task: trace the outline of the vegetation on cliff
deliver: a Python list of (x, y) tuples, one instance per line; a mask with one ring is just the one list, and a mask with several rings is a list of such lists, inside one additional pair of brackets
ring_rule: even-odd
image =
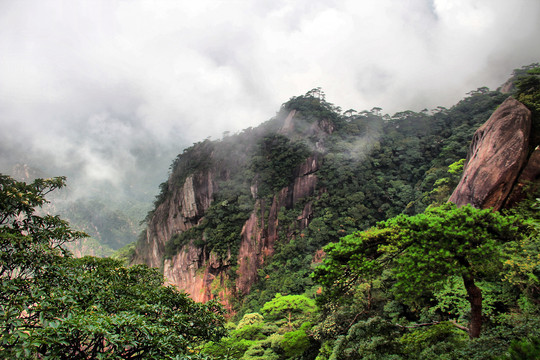
[[(356, 359), (537, 359), (540, 353), (540, 194), (534, 183), (525, 188), (529, 197), (510, 210), (499, 212), (467, 206), (459, 208), (445, 202), (460, 178), (472, 134), (509, 95), (481, 87), (451, 108), (383, 115), (379, 108), (360, 112), (342, 109), (328, 102), (320, 88), (286, 102), (275, 117), (259, 127), (215, 141), (206, 140), (185, 150), (172, 164), (169, 180), (163, 184), (146, 221), (163, 222), (159, 208), (173, 205), (177, 214), (187, 213), (188, 230), (175, 232), (164, 245), (163, 258), (171, 258), (190, 247), (198, 249), (203, 260), (213, 258), (211, 272), (226, 271), (228, 281), (210, 286), (225, 287), (236, 296), (229, 324), (225, 325), (222, 310), (214, 301), (203, 304), (193, 302), (187, 295), (165, 286), (162, 274), (141, 264), (126, 268), (118, 259), (72, 258), (62, 244), (84, 236), (57, 217), (37, 214), (34, 210), (45, 204), (45, 194), (64, 185), (63, 179), (40, 180), (28, 185), (1, 175), (0, 189), (1, 289), (0, 318), (0, 354), (7, 358), (172, 358), (305, 360)], [(257, 216), (261, 240), (266, 242), (275, 231), (275, 243), (264, 248), (265, 257), (248, 294), (234, 294), (240, 261), (255, 261), (260, 254), (247, 254), (247, 260), (237, 258), (248, 219)], [(533, 111), (533, 134), (538, 118), (538, 69), (534, 66), (519, 73), (514, 95)], [(187, 180), (206, 191), (203, 201), (190, 193), (191, 203), (170, 204), (171, 197), (180, 194)], [(308, 191), (299, 191), (299, 178), (316, 177)], [(200, 269), (209, 265), (199, 260)]]
[[(317, 173), (320, 192), (291, 208), (280, 210), (280, 241), (273, 256), (259, 272), (259, 280), (240, 306), (237, 319), (242, 323), (248, 318), (257, 318), (266, 330), (255, 337), (244, 336), (236, 329), (225, 339), (206, 348), (206, 354), (219, 357), (225, 349), (230, 349), (229, 358), (246, 359), (427, 359), (438, 358), (457, 359), (536, 358), (540, 351), (538, 347), (540, 306), (538, 302), (540, 245), (538, 241), (538, 202), (534, 193), (512, 213), (501, 214), (465, 207), (460, 209), (444, 204), (458, 181), (472, 134), (507, 96), (481, 87), (452, 108), (416, 113), (408, 111), (384, 117), (377, 111), (334, 113), (332, 134), (318, 140), (323, 158), (322, 166)], [(310, 322), (290, 328), (280, 326), (263, 311), (274, 301), (275, 293), (295, 294), (318, 299), (317, 313), (309, 312)], [(285, 109), (295, 103), (302, 118), (315, 119), (320, 110), (310, 113), (308, 103), (319, 103), (325, 99), (307, 95), (285, 104)], [(313, 213), (308, 226), (300, 231), (297, 218), (307, 202), (313, 202)], [(287, 353), (282, 341), (285, 336), (303, 338), (301, 328), (306, 339), (296, 345), (303, 353)], [(324, 264), (310, 277), (318, 261), (317, 250), (328, 243)], [(522, 97), (522, 86), (515, 97)], [(286, 322), (287, 316), (281, 316), (281, 324)]]
[[(314, 292), (314, 284), (310, 276), (315, 252), (323, 246), (359, 229), (367, 229), (376, 223), (398, 215), (404, 212), (411, 215), (421, 212), (434, 201), (445, 202), (460, 175), (448, 173), (448, 166), (466, 157), (469, 143), (476, 128), (488, 119), (492, 112), (506, 97), (497, 91), (475, 91), (451, 109), (439, 109), (432, 114), (425, 112), (404, 112), (385, 118), (375, 111), (337, 116), (334, 132), (324, 139), (325, 150), (321, 168), (317, 174), (321, 191), (306, 199), (294, 208), (281, 210), (280, 236), (282, 240), (276, 247), (276, 252), (259, 274), (259, 280), (245, 301), (240, 313), (257, 311), (278, 292), (287, 293)], [(297, 219), (306, 202), (312, 202), (313, 214), (306, 229), (298, 230)], [(313, 117), (308, 111), (307, 117)]]

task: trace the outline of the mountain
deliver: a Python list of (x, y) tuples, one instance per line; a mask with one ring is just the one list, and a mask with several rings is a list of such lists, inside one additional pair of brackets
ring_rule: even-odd
[[(117, 349), (124, 355), (156, 350), (162, 358), (186, 350), (186, 358), (285, 359), (451, 359), (539, 358), (540, 348), (540, 65), (515, 81), (512, 94), (480, 88), (451, 108), (383, 115), (380, 108), (359, 112), (341, 109), (327, 101), (320, 88), (291, 99), (282, 106), (275, 117), (260, 126), (217, 141), (204, 140), (177, 156), (154, 204), (131, 257), (131, 263), (146, 263), (160, 270), (138, 265), (127, 268), (118, 259), (74, 258), (53, 248), (59, 242), (85, 234), (71, 231), (67, 223), (33, 210), (44, 201), (41, 195), (62, 184), (64, 179), (40, 180), (28, 186), (3, 175), (5, 208), (4, 255), (10, 292), (19, 298), (4, 297), (13, 313), (7, 320), (4, 353), (77, 353), (91, 351), (95, 354)], [(73, 220), (81, 213), (80, 224), (109, 224), (109, 230), (125, 231), (131, 224), (98, 201), (86, 198), (70, 211)], [(173, 284), (201, 303), (216, 298), (224, 304), (231, 321), (224, 330), (221, 307), (213, 300), (200, 305), (209, 311), (196, 312), (196, 303), (164, 284), (160, 272)], [(68, 193), (59, 194), (45, 211), (56, 211), (63, 203), (74, 204)], [(166, 327), (183, 325), (196, 336), (187, 342)], [(38, 175), (30, 166), (19, 166), (15, 172), (26, 178)], [(142, 343), (162, 338), (180, 343), (138, 347)], [(164, 303), (171, 305), (172, 316), (154, 317), (151, 309), (163, 316)], [(125, 329), (135, 329), (135, 337), (125, 343)], [(119, 237), (112, 231), (101, 236), (109, 241)], [(69, 283), (86, 285), (71, 293)], [(30, 336), (21, 348), (19, 333)], [(127, 275), (132, 284), (118, 282)], [(65, 310), (75, 309), (64, 320)], [(103, 291), (102, 299), (92, 295)], [(50, 304), (50, 296), (60, 296)]]
[(475, 132), (509, 96), (501, 92), (480, 87), (450, 109), (442, 108), (418, 112), (406, 111), (384, 116), (378, 108), (358, 112), (352, 109), (344, 112), (337, 106), (327, 102), (320, 88), (293, 98), (281, 106), (276, 116), (260, 126), (220, 140), (197, 143), (178, 156), (172, 165), (169, 179), (161, 185), (161, 193), (156, 197), (155, 208), (147, 215), (147, 227), (138, 240), (132, 263), (142, 263), (161, 268), (168, 282), (189, 293), (194, 300), (203, 301), (219, 297), (230, 311), (244, 313), (257, 311), (277, 293), (292, 294), (315, 293), (317, 289), (309, 276), (314, 265), (321, 259), (323, 246), (357, 230), (364, 229), (401, 213), (414, 214), (421, 212), (431, 203), (446, 200), (459, 180), (448, 175), (448, 167), (467, 156), (469, 142)]

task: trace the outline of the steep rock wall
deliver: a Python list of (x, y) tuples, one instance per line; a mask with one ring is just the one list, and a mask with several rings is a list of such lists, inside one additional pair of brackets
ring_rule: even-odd
[(509, 97), (475, 133), (470, 148), (466, 165), (461, 179), (449, 200), (459, 206), (469, 203), (478, 208), (487, 208), (492, 207), (496, 210), (500, 210), (504, 205), (517, 180), (526, 164), (528, 159), (532, 117), (530, 111), (518, 101)]
[(227, 310), (231, 311), (231, 304), (228, 300), (233, 293), (227, 286), (229, 279), (227, 272), (229, 265), (228, 261), (222, 261), (212, 254), (207, 258), (205, 254), (204, 248), (200, 248), (191, 243), (182, 248), (181, 251), (170, 259), (166, 259), (163, 264), (164, 276), (168, 284), (173, 285), (189, 294), (192, 299), (199, 302), (205, 302), (217, 297), (224, 300), (224, 304)]
[(210, 170), (193, 174), (187, 177), (181, 187), (175, 186), (171, 177), (168, 185), (170, 194), (163, 203), (157, 207), (150, 221), (146, 230), (146, 235), (137, 245), (135, 256), (131, 263), (144, 263), (152, 267), (161, 267), (165, 248), (165, 244), (169, 241), (174, 234), (185, 231), (196, 225), (202, 217), (212, 202), (212, 197), (216, 187), (216, 183)]
[[(238, 256), (238, 265), (236, 285), (236, 290), (239, 295), (247, 294), (257, 279), (257, 270), (261, 268), (267, 258), (274, 254), (274, 248), (279, 236), (280, 224), (278, 217), (279, 212), (282, 207), (289, 209), (303, 199), (314, 194), (316, 190), (317, 182), (316, 173), (320, 166), (320, 157), (311, 155), (297, 170), (295, 179), (292, 185), (283, 189), (274, 196), (271, 204), (267, 204), (262, 200), (258, 200), (254, 210), (242, 230), (242, 239)], [(312, 203), (308, 202), (297, 219), (297, 229), (301, 231), (308, 225), (312, 214)], [(269, 210), (265, 210), (269, 205)]]
[[(257, 279), (257, 271), (274, 252), (280, 229), (278, 214), (282, 207), (290, 209), (298, 202), (315, 193), (317, 184), (316, 172), (320, 165), (320, 157), (315, 155), (310, 157), (298, 167), (294, 182), (289, 186), (282, 189), (273, 197), (271, 203), (267, 203), (264, 199), (257, 200), (253, 211), (243, 227), (241, 235), (241, 243), (237, 257), (238, 267), (235, 283), (231, 284), (229, 273), (231, 254), (225, 260), (221, 260), (211, 254), (207, 259), (205, 249), (195, 246), (192, 242), (184, 247), (175, 255), (163, 261), (163, 271), (167, 282), (188, 293), (196, 301), (204, 302), (219, 297), (228, 310), (232, 309), (231, 297), (247, 294)], [(312, 207), (309, 201), (297, 219), (297, 229), (302, 230), (307, 226), (312, 215)], [(178, 201), (187, 197), (181, 197)]]
[[(228, 169), (217, 163), (208, 170), (198, 171), (187, 177), (181, 187), (173, 185), (172, 175), (169, 181), (169, 193), (164, 202), (157, 207), (147, 228), (145, 238), (139, 241), (133, 263), (144, 263), (154, 267), (162, 267), (164, 276), (167, 282), (188, 293), (194, 300), (202, 302), (219, 297), (227, 309), (231, 310), (232, 299), (238, 296), (247, 294), (257, 279), (257, 271), (274, 252), (275, 245), (282, 230), (278, 215), (282, 208), (291, 209), (299, 202), (315, 194), (317, 186), (317, 172), (320, 166), (321, 159), (319, 155), (312, 155), (296, 168), (293, 181), (270, 198), (256, 200), (254, 208), (242, 229), (238, 254), (228, 254), (223, 260), (200, 245), (202, 239), (192, 239), (175, 254), (164, 259), (165, 247), (174, 235), (188, 230), (200, 224), (211, 203), (219, 183)], [(317, 139), (317, 148), (324, 146), (324, 137), (333, 131), (333, 124), (327, 120), (319, 120), (306, 127), (299, 126), (309, 135)], [(293, 109), (284, 119), (279, 132), (291, 137), (307, 135), (297, 133), (296, 115), (299, 113)], [(295, 229), (300, 231), (309, 225), (312, 215), (312, 203), (307, 202), (297, 216)], [(237, 258), (237, 270), (233, 280), (229, 277), (232, 257)], [(257, 198), (257, 183), (251, 186), (252, 198)], [(214, 174), (219, 174), (221, 179), (216, 179)]]

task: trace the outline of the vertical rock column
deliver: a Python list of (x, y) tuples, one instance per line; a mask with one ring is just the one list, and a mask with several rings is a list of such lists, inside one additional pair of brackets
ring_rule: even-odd
[(487, 208), (492, 207), (498, 211), (503, 206), (527, 161), (532, 119), (531, 112), (521, 103), (509, 96), (492, 115), (485, 124), (476, 131), (471, 144), (467, 161), (462, 178), (451, 196), (449, 201), (461, 206), (469, 203), (478, 208)]

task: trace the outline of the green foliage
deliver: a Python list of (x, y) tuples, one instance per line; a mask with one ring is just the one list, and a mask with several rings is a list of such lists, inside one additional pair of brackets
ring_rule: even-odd
[[(469, 205), (458, 208), (450, 203), (442, 206), (429, 208), (424, 213), (413, 216), (402, 215), (377, 224), (374, 228), (345, 237), (338, 243), (329, 244), (325, 249), (327, 257), (323, 265), (315, 270), (315, 279), (327, 289), (333, 289), (333, 294), (353, 285), (359, 277), (372, 278), (380, 275), (384, 269), (390, 269), (396, 280), (392, 288), (397, 297), (413, 306), (434, 291), (440, 290), (443, 285), (448, 282), (448, 275), (454, 275), (462, 278), (467, 292), (467, 298), (471, 305), (471, 333), (478, 337), (481, 322), (478, 323), (480, 314), (475, 313), (475, 300), (481, 302), (481, 291), (473, 281), (482, 274), (488, 274), (498, 270), (500, 263), (500, 252), (503, 243), (511, 241), (518, 236), (514, 218), (503, 216), (488, 209), (478, 210)], [(480, 305), (477, 311), (482, 311)]]
[(395, 271), (397, 281), (396, 285), (405, 297), (407, 292), (417, 292), (419, 288), (438, 284), (442, 275), (455, 274), (459, 276), (486, 270), (486, 260), (495, 258), (498, 253), (498, 244), (512, 240), (516, 233), (517, 228), (513, 225), (514, 219), (505, 217), (488, 209), (478, 210), (469, 205), (459, 208), (449, 203), (442, 206), (430, 208), (424, 213), (413, 216), (402, 215), (377, 224), (374, 228), (345, 237), (338, 243), (329, 244), (325, 249), (327, 257), (323, 265), (315, 271), (316, 279), (326, 286), (330, 286), (349, 276), (350, 272), (367, 274), (380, 272), (382, 266), (390, 262), (396, 265)]
[(443, 322), (432, 326), (421, 327), (403, 335), (400, 340), (404, 354), (407, 354), (407, 358), (414, 359), (452, 359), (451, 354), (455, 348), (463, 347), (469, 338), (463, 331), (458, 329), (452, 324), (448, 322)]
[[(368, 228), (376, 223), (404, 212), (410, 215), (421, 212), (432, 202), (444, 203), (460, 176), (457, 172), (448, 173), (448, 166), (466, 157), (469, 142), (476, 128), (488, 119), (492, 112), (507, 97), (499, 93), (484, 89), (468, 97), (450, 109), (438, 109), (431, 113), (402, 112), (391, 119), (383, 118), (377, 110), (358, 112), (348, 111), (341, 115), (335, 111), (330, 117), (332, 105), (327, 103), (322, 110), (317, 92), (296, 98), (284, 105), (285, 110), (297, 110), (295, 120), (314, 126), (324, 119), (330, 120), (334, 131), (323, 138), (312, 139), (307, 132), (302, 139), (309, 139), (322, 154), (318, 155), (321, 165), (316, 174), (318, 180), (316, 195), (296, 204), (293, 208), (282, 208), (279, 215), (279, 240), (276, 244), (274, 256), (265, 263), (265, 267), (259, 271), (259, 279), (248, 296), (244, 300), (240, 313), (257, 311), (278, 292), (291, 294), (314, 293), (317, 289), (309, 276), (313, 267), (314, 253), (325, 245), (357, 230)], [(307, 204), (313, 210), (308, 227), (300, 230), (297, 219)], [(295, 129), (294, 139), (302, 129)], [(436, 183), (441, 178), (448, 178)]]
[[(446, 209), (431, 215), (421, 214), (431, 203), (444, 204), (458, 179), (472, 134), (507, 96), (485, 88), (479, 88), (455, 106), (420, 112), (404, 111), (391, 116), (381, 114), (381, 109), (359, 112), (349, 110), (342, 114), (339, 108), (327, 102), (321, 90), (315, 89), (284, 104), (277, 116), (261, 126), (207, 145), (212, 149), (200, 168), (213, 174), (216, 187), (210, 207), (192, 230), (176, 235), (167, 246), (167, 256), (173, 255), (189, 242), (234, 262), (242, 227), (254, 206), (253, 193), (260, 199), (261, 224), (265, 224), (272, 197), (283, 188), (290, 186), (296, 176), (295, 169), (317, 148), (318, 168), (316, 192), (293, 205), (288, 202), (278, 213), (278, 238), (273, 256), (267, 259), (250, 294), (242, 299), (239, 316), (257, 311), (264, 315), (264, 321), (240, 326), (221, 342), (213, 344), (211, 353), (222, 356), (239, 344), (234, 358), (284, 358), (284, 345), (276, 340), (278, 335), (291, 340), (303, 338), (297, 327), (306, 319), (288, 321), (289, 314), (274, 318), (269, 309), (276, 293), (314, 295), (318, 288), (309, 275), (320, 254), (315, 252), (327, 244), (391, 218), (400, 218), (388, 222), (388, 229), (373, 228), (365, 238), (365, 252), (358, 251), (357, 241), (340, 240), (340, 252), (327, 251), (327, 255), (338, 263), (322, 277), (324, 291), (319, 300), (323, 315), (307, 336), (311, 349), (316, 340), (328, 357), (339, 336), (344, 350), (353, 344), (343, 342), (345, 337), (359, 330), (355, 325), (377, 315), (387, 323), (413, 324), (426, 319), (467, 321), (471, 317), (463, 277), (475, 281), (484, 296), (483, 301), (487, 330), (507, 312), (518, 299), (517, 280), (525, 281), (524, 272), (513, 278), (517, 284), (501, 283), (497, 277), (505, 265), (500, 256), (502, 238), (490, 239), (492, 226), (479, 232), (478, 240), (467, 243), (464, 239), (471, 236), (471, 231), (448, 224), (435, 224), (433, 236), (426, 235), (431, 226), (427, 218), (445, 219), (442, 213), (448, 210), (451, 218), (454, 210)], [(383, 358), (401, 356), (403, 344), (388, 338), (371, 340), (367, 337), (363, 346)], [(427, 352), (422, 355), (439, 354), (452, 343), (449, 339), (440, 341), (441, 347), (429, 335), (425, 340)], [(297, 111), (285, 138), (279, 130), (291, 109)], [(472, 214), (450, 220), (458, 224), (478, 221)], [(533, 296), (525, 296), (519, 303), (535, 312)], [(387, 342), (395, 345), (395, 349), (386, 353), (374, 349)], [(310, 208), (307, 229), (298, 216)], [(457, 236), (456, 245), (443, 236)], [(400, 334), (411, 331), (397, 327)], [(273, 341), (268, 337), (279, 330)], [(440, 277), (447, 273), (454, 278)], [(299, 356), (306, 357), (309, 349)]]
[(280, 360), (280, 357), (275, 351), (272, 347), (272, 343), (268, 341), (262, 341), (252, 345), (246, 352), (242, 358), (244, 360)]
[[(340, 109), (327, 101), (321, 89), (314, 89), (285, 103), (277, 116), (255, 129), (247, 129), (242, 133), (226, 137), (220, 141), (206, 141), (187, 149), (172, 166), (171, 180), (163, 186), (163, 197), (168, 196), (188, 175), (213, 177), (213, 195), (209, 209), (189, 220), (198, 225), (185, 232), (175, 234), (165, 246), (165, 258), (173, 257), (189, 242), (206, 250), (206, 257), (212, 253), (231, 263), (230, 279), (236, 276), (234, 269), (243, 226), (254, 209), (255, 197), (261, 200), (256, 211), (262, 224), (268, 224), (266, 217), (274, 196), (282, 189), (291, 186), (296, 176), (298, 167), (309, 155), (315, 156), (320, 167), (316, 170), (317, 184), (314, 194), (292, 205), (288, 199), (278, 215), (278, 237), (272, 258), (267, 259), (250, 294), (243, 301), (238, 314), (257, 311), (278, 292), (291, 294), (314, 293), (316, 289), (310, 276), (314, 253), (325, 245), (359, 229), (366, 229), (376, 223), (404, 212), (411, 215), (420, 212), (434, 200), (426, 195), (435, 188), (446, 188), (437, 195), (442, 199), (450, 191), (451, 183), (433, 185), (441, 177), (453, 178), (458, 175), (446, 174), (447, 166), (466, 156), (468, 143), (475, 129), (488, 118), (494, 108), (506, 97), (483, 87), (452, 108), (421, 112), (403, 111), (392, 116), (382, 115), (380, 109), (358, 112), (351, 109), (342, 114)], [(311, 209), (307, 228), (297, 220), (305, 209)], [(284, 120), (293, 109), (295, 113), (291, 126), (283, 130)]]
[[(0, 317), (1, 344), (0, 353), (4, 358), (28, 356), (38, 344), (29, 334), (35, 325), (40, 323), (40, 311), (34, 311), (35, 305), (54, 285), (57, 266), (68, 253), (62, 248), (62, 244), (85, 237), (84, 233), (73, 231), (66, 222), (53, 215), (38, 216), (34, 209), (47, 203), (45, 196), (53, 190), (61, 188), (65, 185), (65, 178), (39, 179), (30, 184), (19, 182), (0, 173)], [(30, 342), (24, 343), (27, 338)]]
[(516, 89), (516, 93), (515, 95), (516, 99), (523, 103), (531, 112), (533, 117), (532, 130), (533, 135), (531, 144), (529, 145), (532, 151), (536, 146), (540, 145), (540, 66), (536, 64), (531, 65), (526, 73), (519, 77), (515, 83)]
[(0, 175), (0, 280), (0, 357), (5, 358), (133, 358), (159, 359), (173, 358), (204, 341), (218, 339), (223, 333), (222, 308), (215, 303), (198, 304), (173, 288), (163, 286), (163, 277), (155, 270), (141, 265), (125, 268), (120, 260), (91, 258), (73, 259), (63, 247), (64, 243), (84, 237), (84, 233), (71, 230), (66, 222), (55, 216), (39, 216), (35, 210), (46, 202), (45, 194), (64, 185), (64, 179), (36, 180), (31, 185)]
[(316, 122), (322, 119), (326, 119), (335, 122), (339, 121), (338, 116), (340, 112), (340, 108), (326, 101), (325, 95), (321, 88), (315, 88), (309, 91), (304, 95), (291, 98), (288, 102), (283, 105), (283, 108), (288, 111), (295, 110), (300, 112), (303, 119), (309, 124)]
[(210, 155), (215, 148), (213, 143), (207, 139), (201, 142), (196, 143), (191, 147), (184, 150), (183, 153), (178, 155), (171, 165), (171, 182), (173, 186), (182, 186), (186, 178), (196, 172), (202, 172), (208, 170), (212, 163), (212, 158)]
[(111, 256), (111, 258), (116, 259), (122, 261), (125, 266), (128, 266), (132, 259), (135, 253), (136, 243), (137, 242), (133, 242), (128, 244), (114, 252)]
[(506, 244), (502, 252), (502, 257), (504, 261), (503, 270), (501, 274), (504, 280), (513, 286), (518, 288), (521, 295), (519, 302), (522, 311), (531, 314), (538, 314), (538, 309), (540, 294), (540, 211), (540, 199), (536, 197), (540, 194), (532, 192), (530, 198), (523, 201), (512, 210), (522, 221), (526, 227), (522, 237), (512, 242)]
[(251, 325), (261, 324), (262, 323), (264, 318), (261, 314), (257, 313), (248, 313), (250, 314), (245, 314), (239, 322), (236, 328), (238, 330), (246, 326)]
[(211, 251), (218, 254), (222, 258), (226, 258), (230, 253), (237, 254), (240, 245), (242, 228), (250, 214), (248, 207), (241, 204), (241, 197), (228, 200), (216, 201), (207, 212), (202, 226), (205, 230), (204, 233), (206, 241), (205, 244), (207, 251)]
[(317, 308), (314, 300), (302, 295), (289, 295), (283, 296), (279, 293), (275, 295), (274, 299), (266, 303), (261, 310), (262, 315), (267, 319), (275, 321), (278, 324), (286, 324), (289, 330), (292, 330), (295, 323), (302, 322), (310, 318), (314, 312), (316, 312)]
[(442, 177), (435, 181), (433, 185), (434, 189), (427, 194), (428, 199), (424, 200), (427, 202), (431, 202), (431, 205), (441, 205), (447, 202), (453, 191), (459, 182), (463, 169), (465, 162), (465, 158), (458, 161), (449, 165), (446, 177)]
[(234, 336), (222, 338), (219, 342), (210, 342), (204, 347), (203, 354), (210, 356), (216, 359), (240, 359), (248, 349), (256, 343), (255, 341), (243, 339)]
[[(445, 280), (441, 288), (433, 292), (433, 296), (437, 304), (430, 308), (430, 312), (444, 314), (449, 317), (463, 321), (468, 317), (470, 309), (470, 305), (467, 300), (468, 295), (461, 278), (453, 276)], [(500, 282), (492, 281), (478, 281), (477, 286), (481, 289), (482, 295), (482, 310), (484, 318), (493, 318), (497, 313), (497, 309), (507, 309), (508, 304), (502, 291)]]
[(239, 338), (249, 340), (262, 340), (278, 330), (278, 329), (274, 324), (270, 324), (262, 322), (256, 323), (251, 325), (247, 325), (236, 329), (233, 333), (233, 335)]
[(201, 240), (203, 230), (202, 227), (197, 226), (187, 230), (173, 235), (171, 239), (166, 243), (165, 247), (165, 251), (164, 258), (169, 259), (176, 254), (177, 254), (180, 249), (191, 242), (199, 240), (200, 245), (203, 246), (204, 244)]
[(262, 315), (258, 313), (245, 314), (235, 327), (229, 332), (228, 336), (217, 342), (212, 343), (204, 348), (204, 353), (218, 358), (235, 359), (274, 359), (278, 360), (293, 359), (313, 359), (319, 346), (312, 338), (311, 333), (312, 323), (306, 320), (315, 318), (316, 305), (313, 299), (298, 295), (284, 296), (279, 295), (263, 306)]
[(257, 154), (252, 158), (251, 168), (258, 178), (258, 197), (264, 197), (274, 193), (284, 187), (289, 185), (295, 176), (294, 169), (310, 155), (307, 146), (301, 142), (294, 142), (290, 140), (286, 136), (275, 133), (265, 136), (259, 144)]
[(308, 348), (310, 344), (310, 341), (304, 326), (298, 330), (285, 333), (281, 342), (281, 346), (287, 359), (292, 359), (300, 357)]
[(399, 341), (401, 333), (399, 328), (379, 317), (373, 317), (364, 321), (360, 321), (352, 326), (345, 336), (339, 336), (333, 348), (330, 360), (341, 360), (366, 359), (370, 360), (387, 359), (401, 359), (400, 354), (400, 345)]
[(501, 357), (501, 359), (522, 360), (534, 360), (540, 358), (540, 338), (534, 338), (530, 340), (517, 341), (513, 341), (509, 350), (507, 356)]

